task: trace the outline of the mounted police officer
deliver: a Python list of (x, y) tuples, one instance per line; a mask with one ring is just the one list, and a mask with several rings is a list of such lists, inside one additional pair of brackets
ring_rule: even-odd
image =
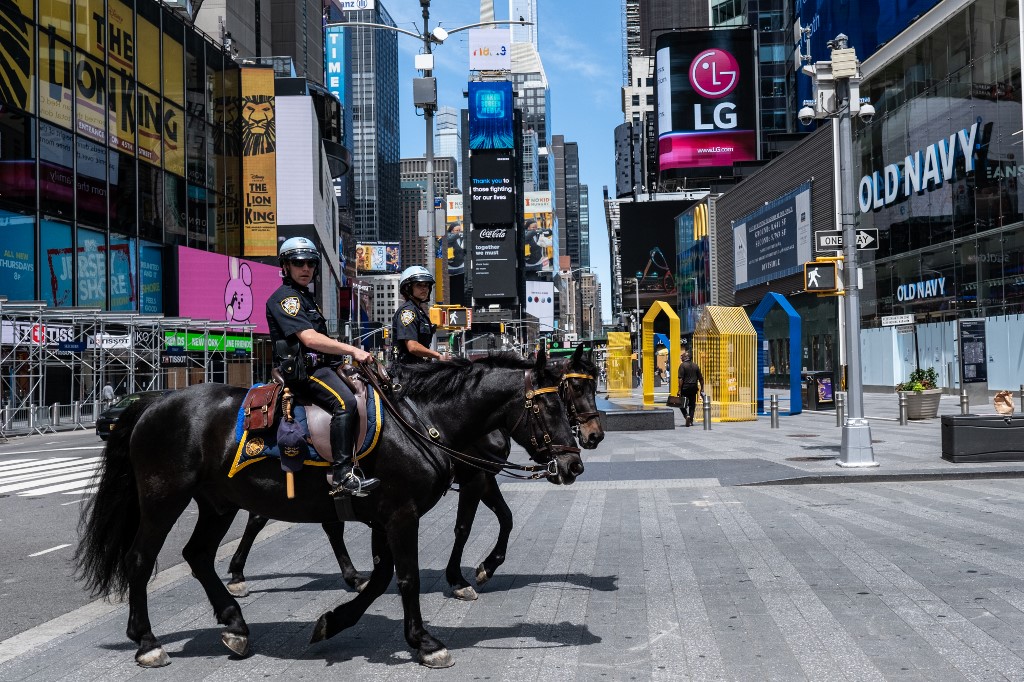
[(362, 478), (352, 461), (356, 426), (355, 397), (336, 372), (343, 362), (341, 355), (351, 355), (356, 362), (367, 362), (372, 356), (363, 350), (328, 337), (326, 321), (308, 287), (320, 263), (320, 255), (312, 241), (301, 236), (287, 239), (280, 247), (279, 260), (282, 270), (283, 284), (267, 300), (266, 311), (270, 333), (274, 348), (274, 364), (285, 377), (286, 385), (297, 395), (307, 399), (331, 414), (330, 439), (334, 460), (332, 471), (335, 484), (331, 495), (343, 493), (362, 496), (380, 485), (377, 478)]
[(435, 280), (427, 269), (419, 265), (406, 268), (400, 277), (400, 292), (406, 302), (394, 313), (392, 324), (392, 333), (397, 354), (397, 361), (401, 364), (412, 364), (428, 362), (432, 359), (446, 360), (450, 357), (429, 348), (436, 330), (424, 308), (429, 302)]

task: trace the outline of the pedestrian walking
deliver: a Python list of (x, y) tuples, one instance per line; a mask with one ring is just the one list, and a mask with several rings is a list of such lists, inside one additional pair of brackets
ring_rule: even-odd
[(104, 406), (108, 406), (112, 403), (115, 396), (114, 390), (112, 386), (109, 381), (101, 388), (101, 396)]
[(681, 354), (681, 361), (677, 373), (679, 392), (682, 402), (680, 410), (685, 419), (685, 426), (690, 427), (693, 423), (696, 395), (704, 389), (704, 378), (699, 367), (690, 360), (690, 354), (685, 350)]

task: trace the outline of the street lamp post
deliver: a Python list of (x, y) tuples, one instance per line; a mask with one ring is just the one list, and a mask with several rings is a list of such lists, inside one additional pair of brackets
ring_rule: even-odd
[[(841, 34), (828, 43), (831, 53), (831, 61), (805, 65), (802, 70), (813, 78), (815, 99), (806, 103), (797, 116), (803, 123), (813, 119), (838, 119), (841, 229), (843, 234), (844, 285), (845, 343), (847, 366), (847, 414), (843, 424), (840, 454), (836, 463), (843, 467), (873, 467), (879, 465), (874, 459), (869, 422), (864, 417), (860, 346), (860, 315), (856, 233), (854, 215), (854, 191), (852, 131), (851, 115), (856, 114), (868, 123), (874, 115), (874, 108), (868, 103), (861, 104), (859, 93), (860, 72), (855, 50), (849, 47), (847, 35)], [(801, 58), (809, 62), (810, 55)]]
[[(486, 21), (463, 26), (449, 30), (437, 26), (432, 31), (429, 27), (429, 13), (431, 0), (420, 0), (422, 11), (423, 25), (422, 34), (393, 26), (369, 22), (329, 22), (325, 26), (374, 28), (388, 30), (407, 35), (422, 41), (424, 54), (431, 56), (425, 60), (422, 70), (424, 79), (432, 78), (433, 61), (432, 56), (432, 44), (441, 44), (452, 34), (473, 28), (504, 25), (532, 25), (532, 22), (517, 20)], [(434, 114), (437, 105), (436, 96), (432, 102), (422, 102), (416, 105), (424, 110), (425, 131), (426, 201), (427, 208), (426, 223), (430, 235), (435, 238), (441, 236), (436, 234), (435, 215), (434, 147), (433, 142)]]

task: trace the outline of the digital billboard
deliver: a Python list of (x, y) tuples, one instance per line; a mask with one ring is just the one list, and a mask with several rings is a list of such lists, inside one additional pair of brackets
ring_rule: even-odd
[(510, 71), (512, 67), (511, 62), (511, 31), (506, 28), (499, 29), (491, 27), (487, 28), (469, 30), (469, 70), (497, 70)]
[(472, 234), (472, 270), (473, 296), (476, 300), (496, 298), (515, 298), (517, 294), (517, 231), (512, 224), (504, 226), (474, 226)]
[(525, 192), (523, 206), (524, 246), (525, 270), (527, 274), (550, 273), (553, 269), (554, 219), (550, 192)]
[(733, 222), (735, 289), (742, 289), (803, 271), (803, 264), (813, 258), (813, 236), (811, 232), (811, 183), (806, 183), (798, 188), (766, 204), (754, 212)]
[(493, 81), (481, 82), (475, 81), (469, 83), (469, 123), (470, 149), (512, 149), (514, 145), (513, 126), (513, 104), (512, 83), (508, 81)]
[(538, 318), (541, 332), (553, 329), (554, 319), (554, 282), (527, 281), (525, 285), (526, 303), (526, 312)]
[(676, 217), (691, 207), (696, 202), (689, 200), (678, 201), (661, 201), (627, 202), (620, 205), (621, 246), (620, 253), (623, 284), (623, 306), (628, 309), (635, 307), (637, 292), (634, 279), (639, 281), (639, 299), (641, 308), (645, 308), (658, 299), (675, 307), (677, 296), (675, 265), (677, 261), (676, 244)]
[(11, 301), (35, 299), (35, 221), (33, 217), (13, 213), (0, 209), (0, 233), (3, 243), (0, 247), (0, 291)]
[(357, 274), (376, 274), (397, 273), (401, 270), (400, 247), (399, 242), (372, 242), (370, 243), (358, 243), (356, 247), (356, 256), (355, 263)]
[(276, 208), (277, 201), (275, 100), (274, 91), (274, 71), (270, 68), (246, 67), (241, 69), (241, 103), (239, 115), (242, 129), (242, 150), (243, 243), (245, 256), (277, 256), (277, 231)]
[(478, 150), (470, 158), (470, 188), (471, 216), (473, 224), (510, 224), (514, 222), (516, 213), (515, 198), (515, 174), (514, 164), (510, 152), (501, 152)]
[(344, 42), (345, 38), (344, 27), (335, 25), (325, 26), (325, 39), (326, 47), (325, 58), (326, 80), (327, 89), (341, 101), (347, 108), (348, 104), (346, 100), (345, 49)]
[(447, 260), (448, 275), (463, 275), (465, 271), (465, 241), (463, 195), (447, 195), (446, 200), (446, 232), (442, 240), (443, 257)]
[(708, 177), (731, 173), (730, 168), (735, 162), (756, 160), (758, 156), (758, 116), (756, 94), (757, 72), (754, 51), (754, 34), (750, 28), (672, 32), (659, 35), (656, 45), (656, 91), (658, 134), (658, 165), (663, 178), (695, 176)]
[(281, 284), (280, 268), (234, 257), (178, 246), (179, 316), (255, 325), (255, 333), (269, 333), (265, 309), (266, 301)]

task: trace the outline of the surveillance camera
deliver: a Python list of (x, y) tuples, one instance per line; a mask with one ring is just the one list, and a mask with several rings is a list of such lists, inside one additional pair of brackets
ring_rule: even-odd
[(874, 107), (870, 103), (865, 103), (860, 105), (859, 117), (865, 124), (869, 124), (873, 121), (876, 112)]
[(798, 119), (801, 124), (808, 125), (815, 119), (815, 111), (810, 106), (803, 106), (798, 113)]

